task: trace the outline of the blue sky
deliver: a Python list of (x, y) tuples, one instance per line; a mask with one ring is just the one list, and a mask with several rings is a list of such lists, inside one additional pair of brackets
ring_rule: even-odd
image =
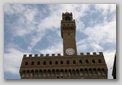
[(103, 52), (108, 68), (108, 79), (112, 79), (111, 73), (113, 64), (113, 62), (116, 50), (116, 4), (5, 4), (4, 7), (4, 78), (7, 79), (20, 79), (19, 72), (20, 65), (22, 60), (23, 54), (28, 54), (32, 53), (33, 54), (45, 54), (49, 53), (50, 55), (53, 53), (58, 54), (56, 53), (61, 53), (63, 56), (63, 45), (62, 41), (60, 28), (62, 16), (62, 13), (67, 11), (73, 13), (73, 18), (75, 19), (76, 23), (76, 38), (78, 54), (80, 54), (80, 52), (85, 52), (83, 53), (90, 52)]

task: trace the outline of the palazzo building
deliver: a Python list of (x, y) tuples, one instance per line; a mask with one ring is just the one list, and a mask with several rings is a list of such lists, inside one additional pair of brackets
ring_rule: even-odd
[(66, 12), (67, 13), (62, 13), (61, 28), (60, 27), (61, 32), (61, 36), (63, 40), (63, 56), (60, 54), (52, 54), (51, 56), (48, 54), (45, 55), (45, 56), (42, 54), (29, 54), (28, 57), (25, 53), (23, 56), (23, 57), (20, 69), (20, 73), (21, 79), (107, 79), (108, 71), (106, 63), (104, 57), (103, 53), (101, 52), (98, 53), (94, 52), (91, 55), (90, 52), (89, 52), (85, 54), (84, 53), (80, 53), (80, 55), (77, 54), (76, 39), (76, 24), (74, 19), (72, 13)]

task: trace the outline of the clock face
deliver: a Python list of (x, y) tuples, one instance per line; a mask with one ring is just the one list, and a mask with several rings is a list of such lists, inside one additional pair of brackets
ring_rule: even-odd
[(73, 48), (67, 48), (69, 49), (65, 49), (67, 50), (65, 51), (67, 55), (73, 55), (75, 52)]

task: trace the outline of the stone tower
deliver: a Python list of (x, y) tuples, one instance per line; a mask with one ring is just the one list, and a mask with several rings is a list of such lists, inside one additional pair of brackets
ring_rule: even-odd
[(61, 27), (61, 35), (63, 39), (63, 52), (64, 56), (68, 55), (66, 56), (72, 56), (77, 55), (76, 40), (75, 41), (76, 29), (75, 20), (73, 20), (73, 18), (72, 13), (69, 13), (67, 12), (62, 14)]
[(97, 52), (93, 52), (93, 54), (90, 54), (88, 51), (86, 55), (83, 54), (85, 53), (80, 53), (80, 55), (77, 55), (76, 41), (75, 39), (76, 31), (76, 27), (75, 20), (73, 20), (73, 18), (72, 13), (66, 12), (67, 13), (62, 13), (61, 28), (61, 34), (63, 41), (63, 56), (59, 54), (56, 55), (54, 54), (51, 55), (47, 54), (45, 56), (42, 54), (38, 55), (38, 54), (31, 55), (30, 53), (28, 57), (25, 53), (23, 56), (23, 58), (20, 69), (20, 73), (21, 79), (107, 79), (108, 72), (106, 63), (102, 52), (96, 53)]

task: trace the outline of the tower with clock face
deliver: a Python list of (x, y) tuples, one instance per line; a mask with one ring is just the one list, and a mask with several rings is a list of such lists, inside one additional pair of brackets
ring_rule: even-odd
[(72, 56), (77, 55), (76, 41), (75, 37), (76, 33), (76, 29), (75, 20), (73, 20), (73, 18), (72, 13), (67, 12), (62, 14), (61, 27), (61, 35), (63, 39), (63, 52), (64, 56)]

